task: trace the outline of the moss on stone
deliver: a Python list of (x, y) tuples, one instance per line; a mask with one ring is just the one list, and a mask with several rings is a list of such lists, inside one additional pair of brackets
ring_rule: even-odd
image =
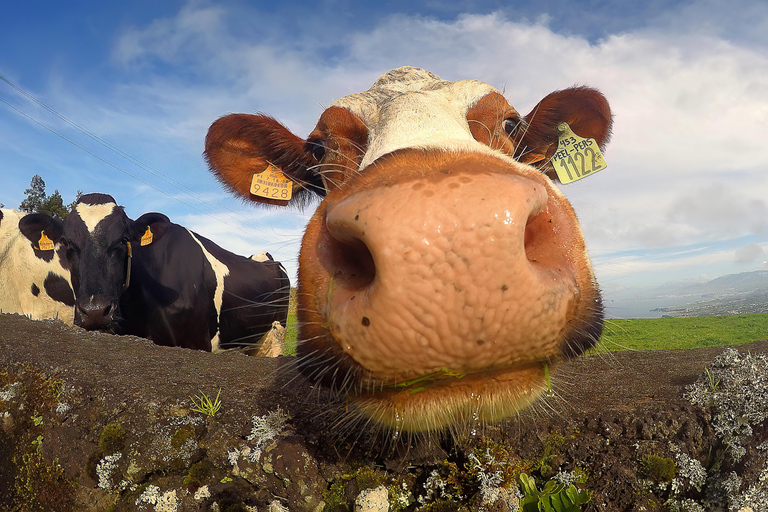
[(469, 455), (468, 472), (473, 479), (477, 480), (480, 472), (486, 472), (493, 473), (500, 471), (504, 482), (516, 482), (520, 474), (529, 472), (533, 463), (522, 459), (516, 456), (512, 456), (504, 446), (492, 440), (488, 440), (480, 447), (474, 448)]
[(639, 474), (643, 478), (651, 480), (657, 483), (663, 483), (672, 481), (675, 477), (677, 473), (677, 468), (675, 463), (672, 459), (659, 456), (660, 455), (651, 454), (643, 457), (641, 461)]
[(570, 438), (558, 433), (554, 432), (548, 435), (544, 442), (542, 455), (538, 460), (534, 462), (534, 469), (538, 471), (544, 478), (551, 478), (555, 473), (554, 468), (559, 465), (555, 462), (562, 457), (562, 448)]
[(170, 443), (172, 448), (177, 450), (181, 448), (186, 443), (188, 439), (195, 436), (195, 432), (194, 428), (190, 425), (185, 425), (178, 429), (173, 435)]
[(323, 512), (348, 512), (350, 508), (347, 502), (345, 493), (346, 483), (342, 480), (337, 480), (332, 482), (328, 490), (323, 495), (324, 504)]
[(377, 488), (382, 484), (382, 477), (374, 470), (369, 466), (362, 466), (356, 473), (354, 477), (359, 491)]
[(14, 485), (15, 501), (19, 506), (19, 510), (72, 510), (74, 506), (74, 494), (77, 484), (66, 479), (57, 459), (48, 464), (36, 450), (21, 455), (21, 460), (14, 460), (17, 471)]
[(100, 436), (99, 443), (99, 447), (104, 454), (112, 454), (122, 451), (125, 446), (126, 432), (124, 428), (120, 425), (112, 423), (105, 426)]
[(390, 506), (390, 512), (402, 512), (407, 509), (415, 501), (412, 492), (412, 486), (413, 482), (410, 480), (416, 480), (411, 474), (406, 474), (394, 478), (387, 487)]
[(194, 464), (190, 467), (189, 472), (183, 482), (186, 485), (194, 485), (199, 486), (203, 484), (211, 478), (211, 469), (208, 463), (204, 461), (201, 461)]
[(345, 512), (351, 510), (347, 494), (350, 489), (354, 492), (358, 493), (365, 490), (378, 488), (384, 481), (384, 475), (379, 471), (370, 466), (363, 466), (344, 474), (331, 483), (328, 490), (322, 495), (325, 503), (324, 512)]
[(451, 500), (440, 499), (436, 501), (423, 506), (417, 509), (420, 512), (460, 512), (467, 511), (470, 510), (466, 507), (458, 505), (457, 503)]
[(9, 510), (49, 510), (66, 511), (73, 510), (77, 484), (67, 478), (57, 459), (48, 462), (41, 452), (41, 444), (45, 442), (44, 427), (51, 427), (55, 421), (43, 420), (44, 415), (53, 408), (61, 396), (63, 387), (60, 381), (28, 365), (13, 365), (0, 374), (0, 390), (9, 385), (14, 385), (16, 398), (0, 402), (0, 412), (7, 414), (14, 420), (7, 424), (0, 438), (0, 503)]
[(249, 508), (245, 505), (241, 503), (240, 503), (238, 504), (234, 504), (230, 505), (224, 509), (224, 512), (248, 512)]

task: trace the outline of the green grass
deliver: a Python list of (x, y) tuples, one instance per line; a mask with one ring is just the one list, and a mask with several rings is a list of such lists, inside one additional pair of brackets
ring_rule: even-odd
[(683, 349), (741, 344), (759, 340), (768, 339), (768, 314), (746, 314), (742, 315), (680, 318), (638, 319), (607, 319), (601, 342), (603, 348), (609, 350), (646, 350)]
[(289, 312), (286, 324), (285, 351), (285, 355), (296, 355), (297, 327), (297, 318), (295, 312)]

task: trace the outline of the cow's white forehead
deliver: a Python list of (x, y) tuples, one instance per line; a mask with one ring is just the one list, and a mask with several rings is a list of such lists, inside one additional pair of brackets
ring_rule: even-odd
[(92, 233), (100, 221), (111, 214), (117, 206), (116, 203), (106, 203), (91, 205), (84, 203), (78, 203), (76, 206), (76, 211), (85, 224), (89, 232)]
[(369, 132), (368, 149), (361, 164), (361, 169), (381, 156), (398, 149), (417, 147), (464, 148), (477, 146), (477, 150), (487, 150), (486, 146), (476, 142), (472, 136), (466, 118), (467, 110), (487, 94), (497, 90), (483, 82), (472, 80), (446, 81), (427, 71), (411, 67), (401, 67), (388, 72), (376, 81), (368, 91), (343, 97), (335, 102), (334, 106), (348, 109), (365, 123)]

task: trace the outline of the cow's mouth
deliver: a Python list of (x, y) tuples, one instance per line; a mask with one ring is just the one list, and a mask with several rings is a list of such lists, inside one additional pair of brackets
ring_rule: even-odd
[(433, 431), (452, 426), (466, 425), (472, 427), (508, 418), (527, 406), (549, 388), (549, 373), (554, 364), (543, 361), (519, 364), (509, 368), (489, 370), (464, 375), (446, 370), (408, 381), (347, 396), (349, 402), (366, 417), (397, 432), (402, 431), (412, 432)]

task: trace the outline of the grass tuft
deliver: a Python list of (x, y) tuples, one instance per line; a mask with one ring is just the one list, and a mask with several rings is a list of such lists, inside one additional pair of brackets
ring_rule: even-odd
[(215, 399), (211, 400), (205, 393), (199, 390), (199, 396), (191, 397), (191, 400), (193, 404), (191, 411), (196, 412), (212, 417), (220, 410), (222, 404), (219, 399), (221, 391), (221, 389), (219, 389)]

